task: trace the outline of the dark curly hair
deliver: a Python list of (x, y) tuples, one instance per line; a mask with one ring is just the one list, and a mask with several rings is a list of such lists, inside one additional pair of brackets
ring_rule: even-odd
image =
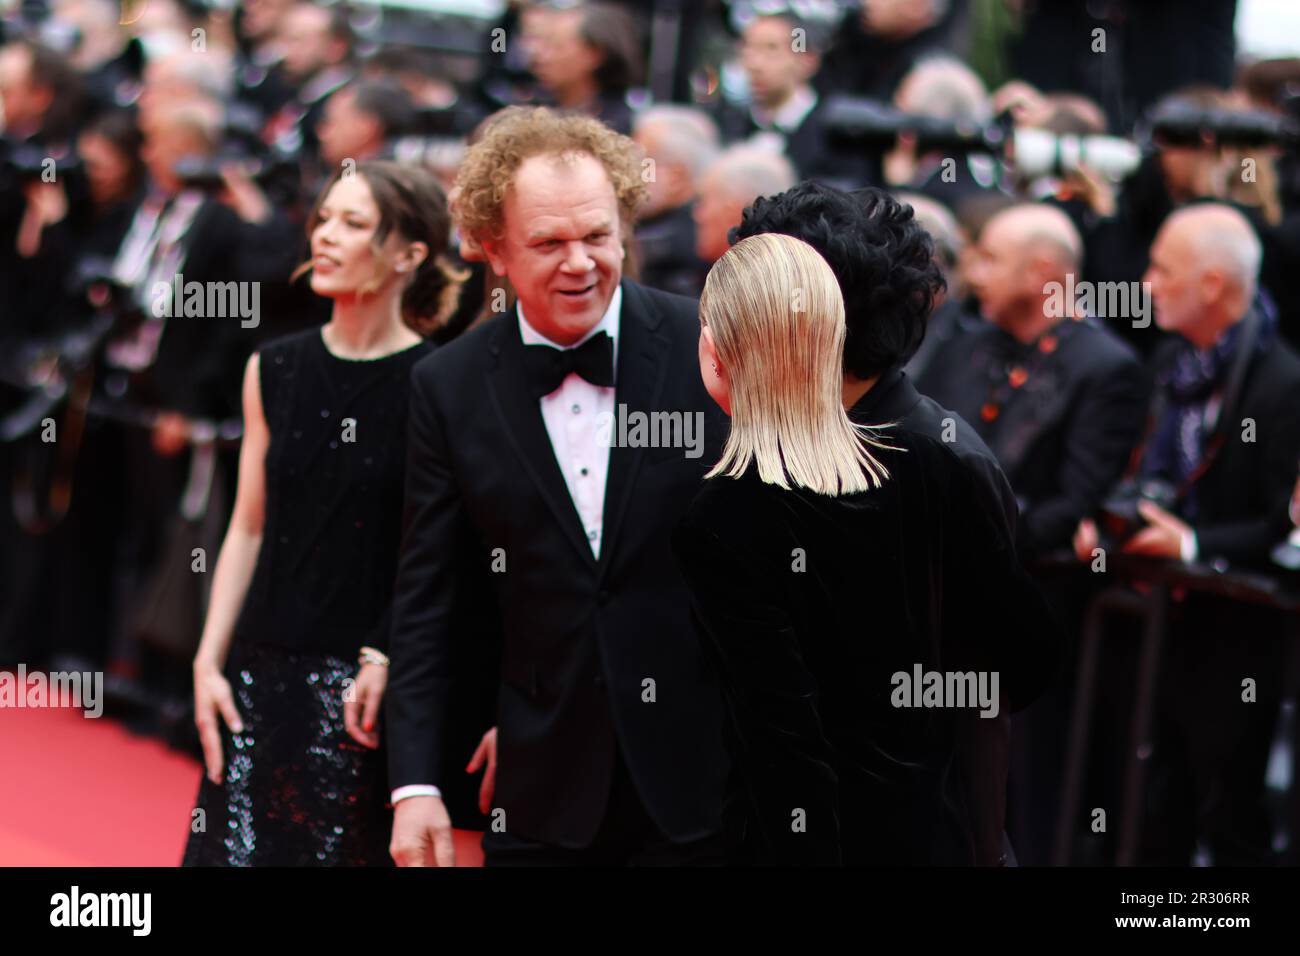
[(744, 211), (741, 223), (728, 234), (732, 243), (761, 233), (779, 233), (798, 238), (815, 248), (830, 266), (839, 283), (844, 301), (847, 331), (843, 370), (860, 379), (868, 379), (907, 362), (920, 346), (935, 299), (947, 286), (934, 257), (933, 239), (915, 219), (912, 209), (878, 188), (864, 188), (848, 193), (810, 180), (775, 196), (758, 199)]

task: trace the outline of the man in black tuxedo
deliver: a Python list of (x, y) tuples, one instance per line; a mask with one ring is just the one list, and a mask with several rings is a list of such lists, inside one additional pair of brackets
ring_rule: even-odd
[[(491, 817), (484, 844), (486, 863), (554, 865), (717, 862), (724, 762), (719, 691), (704, 667), (685, 588), (670, 551), (670, 533), (720, 452), (725, 433), (697, 374), (697, 303), (621, 280), (624, 244), (644, 188), (635, 146), (593, 119), (532, 107), (503, 114), (466, 156), (453, 197), (458, 225), (517, 292), (518, 307), (485, 323), (416, 365), (413, 376), (405, 533), (394, 604), (388, 712), (391, 780), (395, 813), (392, 854), (402, 866), (453, 863), (449, 816), (439, 789), (454, 784), (470, 753), (453, 751), (456, 733), (448, 695), (469, 678), (452, 663), (469, 642), (492, 639), (474, 620), (500, 613), (501, 658), (495, 727), (480, 745), (488, 767), (480, 806)], [(684, 425), (669, 447), (644, 447), (633, 426), (641, 414), (669, 412)], [(488, 608), (472, 606), (465, 596), (487, 581)]]
[(1020, 502), (1019, 549), (1023, 560), (1068, 547), (1078, 520), (1092, 513), (1121, 473), (1140, 430), (1146, 391), (1145, 375), (1133, 351), (1101, 324), (1083, 315), (1068, 293), (1079, 270), (1083, 244), (1066, 214), (1043, 204), (1025, 204), (1007, 209), (990, 220), (982, 231), (968, 277), (988, 323), (952, 337), (934, 358), (919, 382), (920, 390), (968, 420), (996, 455)]
[[(1300, 453), (1300, 357), (1278, 336), (1278, 320), (1255, 299), (1262, 256), (1260, 241), (1245, 216), (1230, 207), (1211, 203), (1188, 206), (1168, 217), (1153, 244), (1148, 274), (1158, 326), (1177, 335), (1156, 353), (1157, 384), (1146, 437), (1134, 458), (1135, 476), (1177, 489), (1168, 509), (1148, 500), (1138, 506), (1145, 526), (1115, 544), (1127, 552), (1178, 561), (1267, 569), (1271, 550), (1289, 533), (1288, 508)], [(1199, 838), (1209, 847), (1216, 865), (1255, 865), (1270, 862), (1272, 832), (1265, 803), (1264, 778), (1280, 702), (1285, 694), (1285, 623), (1280, 610), (1205, 594), (1194, 594), (1172, 605), (1152, 767), (1151, 816), (1144, 826), (1144, 862), (1187, 866)], [(1091, 562), (1100, 543), (1097, 525), (1090, 519), (1081, 522), (1073, 542), (1079, 559)], [(1243, 693), (1244, 679), (1254, 681), (1249, 701)], [(1132, 699), (1123, 689), (1112, 697)]]

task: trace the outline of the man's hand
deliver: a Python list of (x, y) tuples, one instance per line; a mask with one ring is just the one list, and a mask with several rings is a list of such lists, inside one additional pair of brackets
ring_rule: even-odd
[(69, 204), (62, 182), (31, 181), (22, 187), (26, 202), (24, 213), (16, 237), (16, 250), (23, 258), (32, 258), (40, 251), (42, 235), (45, 228), (61, 221), (67, 214)]
[(1099, 536), (1097, 526), (1093, 520), (1086, 518), (1081, 520), (1076, 530), (1073, 540), (1073, 546), (1076, 557), (1081, 561), (1090, 561), (1094, 556), (1093, 552), (1099, 545)]
[(172, 457), (183, 451), (187, 444), (190, 434), (189, 422), (184, 416), (174, 412), (163, 412), (158, 417), (153, 427), (152, 444), (155, 452), (162, 457)]
[(1184, 536), (1192, 532), (1191, 526), (1149, 500), (1143, 500), (1138, 503), (1139, 514), (1148, 522), (1148, 526), (1135, 534), (1125, 543), (1122, 550), (1127, 553), (1169, 558), (1177, 560), (1181, 559)]
[(486, 815), (490, 812), (491, 803), (494, 791), (496, 760), (497, 727), (492, 727), (483, 737), (466, 769), (466, 773), (474, 773), (486, 762), (484, 777), (480, 788), (479, 805), (480, 812)]
[(225, 187), (219, 198), (229, 206), (246, 222), (253, 224), (260, 224), (269, 220), (273, 210), (264, 193), (238, 162), (231, 161), (221, 164), (219, 171)]
[(455, 854), (451, 823), (443, 801), (436, 796), (412, 796), (399, 801), (395, 806), (392, 839), (390, 843), (390, 854), (397, 865), (403, 867), (455, 867)]

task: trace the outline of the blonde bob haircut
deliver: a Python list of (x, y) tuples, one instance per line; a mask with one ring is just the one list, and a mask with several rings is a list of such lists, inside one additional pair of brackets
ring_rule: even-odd
[(782, 234), (762, 234), (741, 240), (719, 259), (708, 274), (699, 307), (702, 325), (711, 329), (715, 347), (730, 380), (731, 428), (721, 459), (706, 476), (740, 477), (754, 461), (761, 481), (787, 489), (792, 485), (831, 496), (877, 489), (889, 476), (886, 467), (871, 454), (871, 447), (892, 449), (878, 438), (874, 429), (853, 424), (842, 405), (842, 362), (846, 332), (843, 299), (832, 269), (810, 245)]

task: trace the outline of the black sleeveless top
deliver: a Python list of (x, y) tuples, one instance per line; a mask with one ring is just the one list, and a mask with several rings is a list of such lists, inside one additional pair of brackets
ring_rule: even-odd
[(409, 385), (412, 366), (435, 348), (426, 342), (375, 360), (346, 360), (327, 350), (318, 328), (270, 342), (260, 350), (260, 379), (263, 407), (270, 434), (265, 463), (265, 510), (262, 542), (255, 571), (233, 636), (237, 643), (266, 645), (354, 660), (361, 646), (387, 648), (389, 616), (400, 541)]

